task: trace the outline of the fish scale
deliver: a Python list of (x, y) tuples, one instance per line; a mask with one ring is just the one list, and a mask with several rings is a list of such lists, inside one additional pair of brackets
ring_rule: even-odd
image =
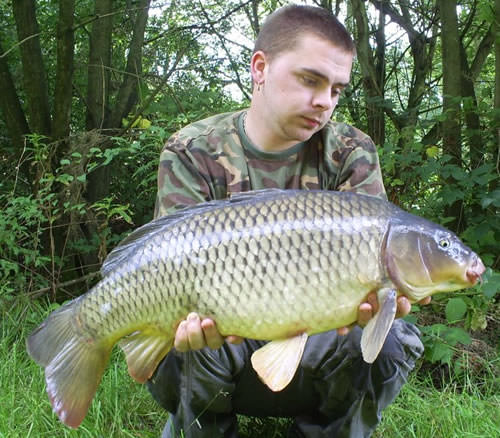
[[(151, 318), (167, 331), (189, 311), (198, 311), (201, 315), (215, 318), (223, 334), (239, 334), (259, 339), (286, 335), (290, 325), (306, 325), (305, 321), (288, 321), (296, 311), (292, 305), (286, 317), (272, 317), (284, 303), (312, 309), (302, 314), (301, 319), (306, 319), (312, 314), (319, 326), (310, 332), (322, 331), (331, 321), (323, 319), (331, 316), (321, 303), (315, 304), (314, 295), (324, 297), (323, 291), (328, 288), (335, 290), (337, 295), (344, 292), (352, 295), (353, 287), (345, 288), (338, 282), (352, 278), (351, 268), (355, 259), (355, 269), (376, 259), (376, 254), (365, 251), (365, 256), (361, 257), (357, 244), (349, 234), (359, 230), (358, 218), (349, 225), (338, 226), (333, 220), (327, 228), (321, 218), (331, 210), (345, 223), (347, 217), (355, 217), (356, 208), (340, 210), (334, 198), (316, 199), (313, 195), (295, 199), (294, 205), (287, 205), (286, 216), (280, 206), (283, 200), (277, 199), (264, 206), (239, 204), (222, 209), (215, 215), (208, 211), (188, 221), (184, 221), (156, 236), (142, 252), (137, 254), (130, 264), (140, 266), (145, 265), (158, 257), (157, 264), (164, 264), (164, 256), (153, 252), (159, 241), (171, 241), (173, 263), (167, 263), (167, 274), (165, 278), (146, 270), (131, 270), (128, 265), (121, 274), (124, 292), (128, 288), (135, 291), (140, 284), (145, 290), (145, 294), (128, 293), (125, 300), (123, 293), (115, 294), (112, 287), (98, 291), (116, 312), (110, 312), (110, 322), (81, 319), (81, 323), (90, 329), (97, 324), (107, 333), (115, 331), (120, 338), (124, 334), (119, 326), (128, 321), (135, 320), (134, 330), (139, 330), (143, 324), (151, 324)], [(143, 298), (151, 296), (151, 304), (166, 294), (167, 299), (176, 295), (187, 296), (173, 308), (158, 308), (159, 312), (149, 311), (138, 316), (135, 305), (125, 310), (133, 312), (133, 316), (123, 318), (120, 302), (137, 301), (141, 308), (147, 308), (148, 301)], [(259, 301), (265, 300), (267, 304), (252, 306), (253, 292), (249, 285), (252, 273), (246, 269), (245, 255), (250, 247), (255, 247), (261, 259), (254, 259), (255, 273), (259, 278), (261, 294)], [(339, 259), (330, 260), (335, 248), (342, 248), (340, 261), (349, 260), (339, 264)], [(321, 266), (320, 260), (329, 260), (329, 263), (317, 272), (311, 272), (313, 266)], [(253, 328), (255, 318), (262, 318), (268, 324), (259, 324), (258, 332)], [(358, 301), (370, 290), (359, 286)], [(245, 219), (247, 234), (240, 232), (242, 228), (238, 218)], [(212, 245), (208, 247), (203, 240), (207, 235), (212, 237)], [(282, 260), (290, 260), (284, 276)], [(340, 235), (331, 234), (330, 229), (343, 229)], [(378, 210), (378, 222), (388, 221)], [(82, 302), (82, 314), (92, 314)], [(159, 279), (154, 283), (150, 283), (148, 275)], [(89, 302), (89, 308), (95, 308), (95, 302)], [(265, 225), (259, 225), (260, 220), (265, 217)], [(303, 225), (295, 222), (310, 219)], [(294, 224), (291, 230), (285, 224)], [(118, 313), (121, 318), (113, 318)]]
[[(228, 200), (210, 202), (191, 207), (147, 224), (134, 232), (114, 249), (102, 267), (103, 279), (86, 294), (56, 310), (27, 340), (29, 354), (45, 368), (47, 390), (55, 411), (66, 424), (76, 428), (86, 413), (114, 344), (119, 342), (125, 353), (130, 375), (140, 382), (147, 380), (172, 346), (177, 325), (191, 312), (214, 319), (221, 334), (268, 340), (284, 340), (279, 352), (287, 357), (275, 356), (273, 342), (254, 354), (251, 362), (263, 380), (274, 390), (280, 390), (287, 384), (300, 360), (307, 336), (356, 322), (359, 305), (371, 291), (377, 291), (384, 310), (373, 318), (375, 328), (365, 329), (363, 355), (373, 361), (382, 345), (395, 313), (395, 294), (388, 294), (388, 290), (399, 290), (415, 301), (438, 291), (456, 290), (471, 284), (481, 275), (484, 267), (478, 257), (445, 229), (401, 210), (388, 202), (369, 196), (326, 191), (265, 190), (237, 196)], [(442, 241), (450, 242), (451, 250), (438, 247)], [(422, 247), (431, 254), (411, 253)], [(425, 259), (433, 262), (428, 266), (418, 267)]]

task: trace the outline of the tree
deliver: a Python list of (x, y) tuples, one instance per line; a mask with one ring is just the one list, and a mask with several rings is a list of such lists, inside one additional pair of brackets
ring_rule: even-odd
[[(439, 4), (442, 26), (441, 30), (442, 52), (443, 80), (443, 113), (444, 117), (442, 131), (443, 129), (443, 152), (450, 156), (450, 163), (455, 165), (460, 169), (462, 166), (461, 131), (461, 112), (460, 105), (462, 94), (462, 83), (460, 74), (462, 65), (459, 40), (458, 23), (456, 12), (456, 2), (452, 0), (439, 0)], [(462, 202), (458, 199), (446, 208), (446, 215), (453, 218), (453, 229), (463, 229)], [(453, 176), (447, 180), (453, 184)]]
[[(495, 84), (494, 105), (495, 113), (494, 122), (494, 129), (496, 129), (496, 139), (497, 143), (496, 154), (494, 149), (493, 154), (496, 158), (496, 171), (500, 176), (500, 22), (498, 18), (500, 15), (500, 0), (495, 0), (495, 15), (496, 19), (494, 24), (495, 46)], [(491, 187), (492, 191), (496, 189), (500, 186), (498, 177), (492, 183)]]
[(386, 65), (385, 58), (385, 13), (382, 6), (379, 13), (378, 28), (374, 31), (376, 38), (376, 47), (373, 52), (370, 45), (370, 37), (371, 33), (364, 1), (358, 0), (353, 0), (352, 5), (353, 13), (355, 18), (357, 33), (356, 37), (357, 47), (357, 54), (361, 67), (361, 71), (363, 78), (363, 88), (365, 96), (367, 125), (367, 132), (372, 138), (376, 144), (384, 144), (385, 140), (384, 100), (385, 80), (385, 69)]
[[(159, 0), (60, 0), (18, 0), (0, 4), (0, 91), (2, 95), (0, 102), (0, 204), (3, 211), (21, 195), (34, 219), (26, 226), (34, 234), (32, 253), (43, 249), (50, 262), (50, 281), (57, 284), (62, 270), (70, 280), (75, 268), (97, 263), (129, 225), (115, 219), (114, 211), (126, 211), (138, 225), (151, 218), (157, 152), (165, 138), (190, 121), (247, 104), (252, 84), (247, 70), (254, 39), (265, 16), (284, 3), (274, 0), (182, 0), (166, 3)], [(500, 133), (499, 72), (498, 23), (492, 7), (483, 0), (442, 1), (410, 0), (406, 2), (317, 0), (313, 3), (337, 13), (354, 35), (358, 54), (350, 85), (333, 116), (369, 132), (379, 148), (386, 186), (391, 200), (407, 208), (417, 208), (429, 218), (452, 217), (449, 227), (463, 230), (476, 246), (482, 245), (487, 235), (494, 254), (500, 231), (488, 217), (495, 217)], [(0, 220), (0, 246), (12, 230), (4, 231)], [(135, 127), (152, 123), (153, 129), (146, 132)], [(33, 271), (42, 272), (40, 263)]]

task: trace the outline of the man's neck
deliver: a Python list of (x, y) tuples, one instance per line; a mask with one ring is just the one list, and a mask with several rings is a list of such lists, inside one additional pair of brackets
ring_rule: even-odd
[(244, 121), (244, 127), (246, 135), (257, 149), (266, 152), (281, 152), (295, 146), (296, 141), (286, 141), (273, 133), (268, 124), (257, 112), (256, 109), (251, 106), (247, 112)]

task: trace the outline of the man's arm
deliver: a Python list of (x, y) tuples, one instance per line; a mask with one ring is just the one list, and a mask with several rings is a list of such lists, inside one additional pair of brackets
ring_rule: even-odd
[(212, 199), (212, 191), (207, 177), (200, 172), (199, 167), (190, 154), (187, 146), (188, 146), (190, 139), (182, 139), (177, 132), (169, 139), (160, 156), (157, 178), (158, 189), (157, 193), (154, 216), (156, 218), (173, 213), (182, 208)]

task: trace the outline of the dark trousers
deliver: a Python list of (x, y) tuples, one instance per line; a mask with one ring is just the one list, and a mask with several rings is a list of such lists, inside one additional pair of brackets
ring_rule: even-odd
[(156, 401), (171, 414), (162, 436), (166, 438), (174, 437), (199, 438), (237, 437), (236, 413), (254, 416), (292, 417), (295, 421), (290, 431), (290, 437), (337, 437), (363, 438), (369, 437), (381, 419), (381, 411), (394, 400), (423, 350), (418, 331), (414, 326), (401, 320), (396, 320), (378, 357), (372, 365), (363, 361), (360, 350), (361, 329), (357, 327), (345, 336), (339, 336), (333, 331), (312, 336), (308, 339), (300, 367), (292, 381), (282, 392), (272, 392), (259, 380), (250, 363), (251, 353), (263, 345), (262, 341), (246, 340), (240, 345), (225, 344), (218, 350), (205, 349), (187, 353), (170, 352), (162, 362), (149, 382), (148, 387)]

